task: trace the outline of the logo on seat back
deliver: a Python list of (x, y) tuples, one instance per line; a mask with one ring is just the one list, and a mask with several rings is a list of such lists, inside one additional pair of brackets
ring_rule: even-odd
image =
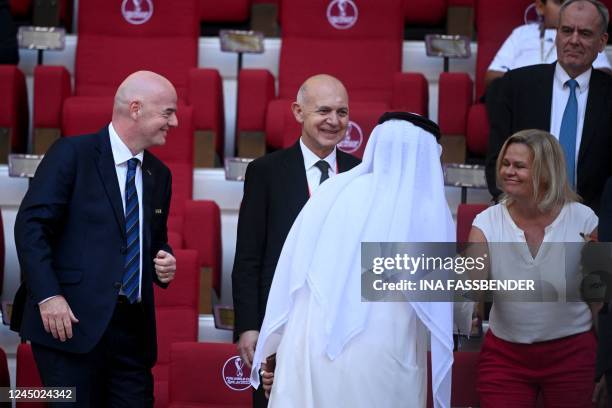
[(152, 17), (154, 8), (153, 5), (152, 0), (123, 0), (121, 8), (122, 15), (127, 22), (131, 24), (138, 25), (142, 24), (146, 22)]
[(345, 136), (338, 144), (337, 147), (341, 150), (347, 153), (352, 153), (356, 151), (361, 147), (363, 140), (363, 133), (360, 127), (354, 121), (349, 121), (349, 122)]
[(347, 29), (352, 27), (356, 23), (358, 16), (358, 8), (352, 0), (332, 0), (327, 8), (327, 19), (332, 26), (337, 29)]
[(244, 366), (243, 360), (239, 356), (235, 356), (228, 359), (223, 366), (222, 373), (223, 379), (226, 385), (231, 389), (237, 391), (244, 391), (250, 387), (250, 370)]

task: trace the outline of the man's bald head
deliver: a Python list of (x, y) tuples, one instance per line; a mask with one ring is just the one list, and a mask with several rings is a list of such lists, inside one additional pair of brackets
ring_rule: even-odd
[(339, 94), (343, 94), (343, 95), (348, 103), (348, 94), (342, 82), (333, 76), (326, 74), (318, 74), (310, 77), (302, 84), (298, 91), (296, 99), (297, 103), (303, 105), (313, 96), (312, 94), (322, 87), (332, 89)]
[(332, 152), (337, 143), (344, 138), (349, 120), (348, 95), (345, 87), (337, 78), (323, 73), (309, 78), (303, 83), (298, 92), (296, 101), (292, 105), (292, 109), (295, 119), (302, 127), (301, 140), (310, 150), (320, 158), (324, 158)]
[(160, 93), (169, 92), (177, 94), (171, 82), (164, 77), (154, 72), (148, 71), (138, 71), (129, 75), (119, 86), (115, 95), (113, 114), (120, 113), (127, 108), (130, 102), (150, 100)]
[(149, 71), (138, 71), (128, 76), (119, 86), (115, 95), (112, 120), (113, 126), (119, 135), (132, 152), (136, 153), (154, 145), (160, 145), (165, 143), (165, 139), (169, 128), (178, 126), (178, 121), (176, 116), (177, 102), (177, 93), (171, 82), (159, 74)]

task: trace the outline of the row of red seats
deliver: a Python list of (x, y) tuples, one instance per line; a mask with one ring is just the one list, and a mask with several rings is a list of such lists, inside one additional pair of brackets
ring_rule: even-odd
[[(165, 406), (160, 404), (156, 393), (156, 406), (174, 408), (248, 408), (252, 405), (250, 387), (248, 382), (250, 371), (246, 366), (242, 365), (233, 344), (219, 343), (175, 342), (171, 345), (169, 354), (170, 358), (168, 370), (168, 393)], [(452, 373), (452, 383), (451, 406), (478, 406), (479, 398), (476, 387), (478, 352), (455, 352)], [(42, 384), (33, 358), (30, 345), (20, 344), (17, 354), (17, 387), (38, 387)], [(45, 408), (45, 403), (17, 403), (18, 408)], [(429, 389), (427, 407), (433, 407), (431, 393)], [(430, 377), (431, 368), (427, 372)], [(427, 383), (431, 385), (431, 377)]]
[[(243, 22), (249, 20), (252, 3), (266, 3), (279, 4), (279, 0), (225, 0), (221, 6), (216, 0), (199, 0), (199, 21), (212, 23), (223, 22)], [(448, 7), (453, 5), (472, 6), (475, 0), (404, 0), (404, 14), (406, 24), (437, 25), (444, 23)], [(26, 18), (32, 14), (33, 0), (10, 0), (10, 7), (13, 15), (18, 18)], [(65, 25), (69, 26), (73, 7), (72, 0), (61, 0), (60, 5), (60, 21)]]
[[(339, 77), (347, 86), (351, 99), (351, 129), (340, 147), (359, 156), (380, 112), (388, 110), (405, 110), (428, 115), (428, 86), (422, 73), (402, 73), (402, 0), (360, 0), (358, 16), (351, 17), (349, 7), (344, 10), (348, 18), (329, 20), (326, 15), (330, 0), (313, 0), (306, 2), (282, 1), (281, 18), (283, 25), (283, 38), (279, 64), (278, 95), (272, 74), (262, 70), (242, 70), (239, 75), (237, 147), (240, 155), (252, 134), (265, 139), (267, 147), (273, 149), (288, 146), (296, 140), (299, 130), (290, 113), (289, 105), (302, 81), (312, 74), (326, 72)], [(195, 165), (212, 165), (224, 156), (224, 116), (221, 78), (217, 70), (197, 68), (198, 25), (195, 0), (157, 1), (154, 16), (142, 24), (131, 24), (124, 18), (119, 7), (109, 8), (104, 0), (87, 0), (79, 8), (79, 33), (75, 63), (74, 90), (67, 69), (55, 66), (38, 66), (34, 74), (33, 150), (41, 154), (57, 136), (95, 131), (110, 120), (113, 90), (126, 75), (138, 69), (149, 69), (163, 74), (175, 84), (182, 104), (192, 108)], [(469, 151), (480, 155), (486, 150), (487, 127), (483, 109), (477, 105), (471, 113), (474, 92), (469, 76), (462, 74), (443, 74), (440, 81), (439, 120), (443, 133), (467, 135)], [(525, 7), (531, 0), (496, 1), (480, 0), (477, 4), (479, 31), (476, 82), (476, 96), (481, 94), (484, 71), (495, 51), (513, 28), (521, 23)], [(23, 150), (27, 125), (27, 110), (23, 75), (7, 66), (0, 70), (0, 92), (9, 103), (0, 105), (0, 127), (10, 128), (11, 150)], [(332, 20), (343, 25), (340, 30), (331, 24)]]

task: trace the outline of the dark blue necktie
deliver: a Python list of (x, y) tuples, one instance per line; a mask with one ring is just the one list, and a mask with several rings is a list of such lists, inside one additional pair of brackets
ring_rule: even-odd
[(568, 177), (568, 181), (571, 187), (575, 189), (575, 168), (576, 146), (578, 115), (578, 105), (576, 95), (576, 88), (578, 84), (575, 79), (569, 79), (566, 83), (570, 89), (570, 93), (564, 112), (562, 119), (560, 131), (559, 140), (564, 152), (566, 161), (566, 166)]
[(134, 303), (138, 301), (140, 273), (140, 244), (139, 209), (138, 196), (135, 183), (136, 173), (136, 169), (139, 162), (138, 158), (133, 158), (128, 161), (128, 169), (126, 178), (125, 195), (125, 216), (126, 226), (127, 248), (126, 256), (124, 266), (124, 273), (122, 283), (122, 289), (123, 293), (128, 299), (130, 303)]
[(328, 162), (324, 160), (320, 160), (315, 163), (315, 165), (321, 172), (320, 182), (319, 185), (329, 178), (329, 172), (330, 166)]

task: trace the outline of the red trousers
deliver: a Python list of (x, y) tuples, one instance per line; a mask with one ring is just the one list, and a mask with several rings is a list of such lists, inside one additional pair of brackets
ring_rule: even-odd
[(482, 408), (534, 408), (540, 391), (546, 408), (592, 408), (591, 400), (594, 384), (596, 353), (596, 337), (592, 331), (554, 340), (530, 344), (513, 343), (497, 338), (490, 329), (486, 335), (481, 351), (478, 372), (478, 388)]

